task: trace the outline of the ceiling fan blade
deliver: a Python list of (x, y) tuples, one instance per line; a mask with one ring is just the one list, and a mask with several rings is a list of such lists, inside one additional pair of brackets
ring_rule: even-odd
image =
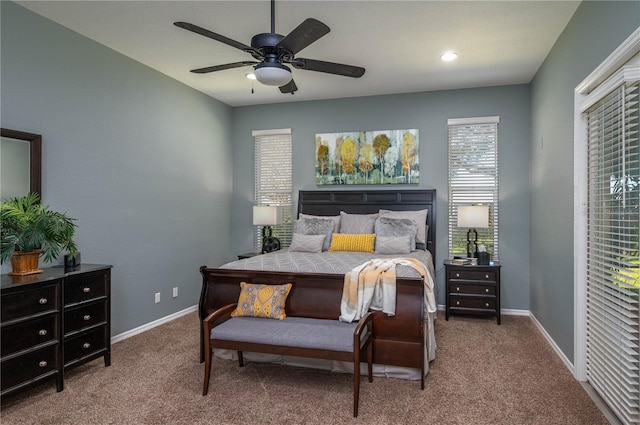
[(330, 62), (301, 58), (297, 58), (289, 62), (295, 68), (300, 69), (320, 72), (350, 77), (359, 78), (365, 74), (365, 68)]
[(284, 85), (279, 87), (280, 91), (285, 94), (289, 93), (293, 94), (294, 92), (298, 90), (298, 89), (293, 79), (290, 82)]
[(325, 35), (330, 32), (330, 28), (322, 22), (312, 18), (309, 18), (304, 21), (281, 40), (276, 46), (284, 49), (295, 55), (302, 50)]
[(174, 22), (174, 25), (184, 29), (195, 33), (212, 39), (221, 42), (230, 46), (244, 51), (250, 53), (255, 53), (261, 55), (259, 51), (250, 46), (244, 44), (229, 38), (200, 27), (196, 25), (185, 22)]
[(201, 68), (191, 70), (192, 73), (202, 74), (207, 73), (224, 70), (236, 68), (246, 66), (257, 64), (259, 62), (251, 61), (241, 61), (243, 62), (238, 62), (225, 64)]

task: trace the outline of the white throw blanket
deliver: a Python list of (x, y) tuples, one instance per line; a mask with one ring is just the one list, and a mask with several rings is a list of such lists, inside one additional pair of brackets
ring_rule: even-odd
[(396, 301), (396, 276), (395, 269), (397, 265), (407, 266), (413, 268), (423, 277), (425, 284), (425, 300), (428, 312), (437, 311), (433, 289), (434, 284), (423, 263), (412, 258), (380, 258), (370, 260), (356, 267), (345, 275), (342, 299), (340, 320), (346, 322), (357, 321), (370, 310), (380, 311), (391, 316), (395, 315)]

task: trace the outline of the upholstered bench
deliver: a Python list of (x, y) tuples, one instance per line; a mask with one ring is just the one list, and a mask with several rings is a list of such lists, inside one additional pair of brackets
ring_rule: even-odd
[(300, 317), (287, 317), (283, 321), (257, 317), (231, 317), (231, 312), (235, 310), (237, 304), (230, 304), (210, 314), (203, 322), (203, 329), (205, 344), (205, 371), (203, 395), (207, 395), (210, 378), (213, 348), (236, 350), (238, 354), (239, 366), (244, 366), (242, 351), (255, 352), (354, 362), (354, 398), (353, 415), (357, 418), (359, 394), (361, 353), (366, 349), (368, 369), (368, 380), (372, 383), (372, 351), (373, 317), (374, 313), (370, 312), (357, 323), (347, 323), (335, 320)]

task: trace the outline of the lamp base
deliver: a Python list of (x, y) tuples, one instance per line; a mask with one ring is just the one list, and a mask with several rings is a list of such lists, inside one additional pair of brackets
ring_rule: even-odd
[(271, 226), (264, 226), (262, 230), (262, 254), (280, 250), (281, 246), (280, 240), (272, 235), (272, 230)]

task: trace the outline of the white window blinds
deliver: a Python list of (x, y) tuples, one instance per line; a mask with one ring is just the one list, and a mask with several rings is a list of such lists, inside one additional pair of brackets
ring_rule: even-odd
[(587, 110), (588, 134), (587, 160), (588, 186), (586, 282), (587, 287), (586, 328), (587, 359), (586, 364), (588, 381), (624, 424), (640, 424), (640, 323), (639, 319), (640, 271), (639, 241), (640, 173), (639, 116), (638, 109), (639, 87), (637, 76), (635, 80), (624, 82), (604, 95)]
[[(290, 245), (292, 234), (292, 138), (290, 129), (258, 131), (253, 132), (255, 142), (254, 205), (262, 205), (279, 206), (282, 211), (283, 224), (273, 227), (273, 235), (279, 239), (283, 248)], [(254, 233), (254, 247), (256, 252), (260, 252), (262, 243), (262, 226), (256, 226)]]
[(486, 249), (492, 256), (492, 260), (497, 260), (499, 255), (498, 230), (498, 129), (499, 117), (480, 117), (482, 118), (448, 119), (448, 166), (449, 174), (448, 179), (449, 231), (448, 235), (449, 249), (449, 257), (462, 255), (466, 256), (467, 248), (466, 244), (468, 228), (457, 228), (458, 207), (466, 205), (489, 205), (489, 228), (481, 229), (476, 229), (478, 236), (478, 244), (484, 244)]

